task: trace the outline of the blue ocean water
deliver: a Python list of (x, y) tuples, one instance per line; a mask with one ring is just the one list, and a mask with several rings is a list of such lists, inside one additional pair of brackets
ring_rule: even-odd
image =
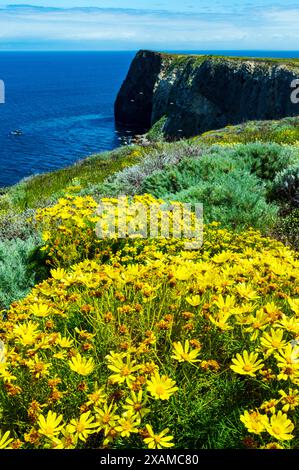
[[(120, 144), (119, 136), (115, 131), (113, 111), (114, 100), (135, 52), (104, 53), (90, 52), (41, 52), (23, 53), (0, 52), (0, 79), (4, 80), (6, 89), (6, 103), (0, 106), (0, 186), (10, 185), (29, 175), (51, 171), (68, 165), (93, 153), (112, 149)], [(23, 135), (10, 135), (11, 131), (20, 129)]]
[[(67, 166), (93, 153), (115, 148), (123, 142), (123, 137), (114, 127), (113, 106), (116, 95), (125, 76), (135, 52), (0, 52), (0, 78), (6, 82), (6, 103), (0, 106), (0, 186), (9, 186), (30, 175), (50, 171)], [(208, 53), (226, 55), (264, 57), (299, 57), (299, 52), (231, 51), (197, 51), (197, 53)], [(16, 128), (22, 131), (22, 135), (10, 135)]]

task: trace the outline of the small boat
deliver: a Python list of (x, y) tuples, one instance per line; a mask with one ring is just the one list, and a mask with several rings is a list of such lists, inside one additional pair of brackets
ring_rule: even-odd
[(23, 132), (21, 130), (17, 129), (18, 130), (14, 130), (9, 133), (12, 135), (19, 136), (23, 134)]

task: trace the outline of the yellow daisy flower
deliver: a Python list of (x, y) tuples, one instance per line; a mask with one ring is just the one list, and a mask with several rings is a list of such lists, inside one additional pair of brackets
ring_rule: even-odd
[(87, 376), (91, 374), (94, 370), (95, 368), (95, 364), (93, 359), (91, 358), (83, 358), (79, 352), (76, 356), (72, 357), (72, 359), (68, 362), (70, 369), (79, 374), (80, 375)]
[(259, 297), (256, 292), (252, 287), (251, 285), (245, 283), (241, 283), (236, 286), (236, 291), (239, 295), (242, 299), (243, 298), (248, 301), (252, 301), (258, 299)]
[(3, 434), (0, 431), (0, 449), (5, 449), (9, 448), (9, 446), (13, 440), (13, 439), (9, 437), (10, 435), (10, 431), (8, 431)]
[(240, 418), (241, 422), (245, 425), (247, 429), (250, 433), (259, 434), (265, 431), (266, 427), (266, 425), (268, 422), (268, 417), (256, 411), (250, 411), (252, 412), (245, 411), (243, 415), (240, 416)]
[(106, 358), (108, 361), (108, 368), (115, 373), (108, 377), (114, 383), (123, 384), (125, 381), (129, 387), (136, 379), (135, 374), (140, 368), (140, 365), (136, 365), (136, 361), (131, 359), (130, 354), (121, 355), (115, 355), (111, 353), (110, 355), (106, 356)]
[(39, 416), (37, 423), (39, 426), (38, 432), (46, 437), (47, 437), (51, 439), (58, 435), (65, 425), (60, 423), (63, 421), (63, 415), (58, 415), (50, 410), (45, 418), (43, 415)]
[(72, 419), (69, 424), (68, 429), (71, 434), (73, 434), (81, 440), (85, 442), (89, 435), (94, 433), (97, 432), (93, 429), (98, 426), (98, 424), (94, 422), (94, 417), (90, 416), (91, 412), (90, 410), (80, 415), (79, 419)]
[(115, 427), (119, 417), (116, 413), (117, 407), (112, 403), (108, 406), (106, 402), (101, 409), (99, 408), (95, 408), (96, 414), (97, 432), (104, 431), (106, 437), (109, 432), (109, 431)]
[(299, 406), (299, 391), (295, 389), (289, 388), (288, 393), (287, 394), (284, 390), (280, 390), (278, 393), (282, 396), (281, 397), (280, 401), (283, 406), (282, 411), (285, 412), (292, 411), (297, 407)]
[(238, 374), (243, 375), (248, 375), (254, 377), (256, 373), (259, 369), (263, 368), (264, 364), (263, 365), (262, 360), (258, 360), (258, 353), (248, 353), (245, 349), (242, 356), (238, 353), (235, 358), (232, 359), (233, 365), (230, 366), (231, 369)]
[(288, 416), (281, 411), (278, 411), (278, 413), (272, 415), (269, 422), (266, 426), (266, 429), (269, 434), (274, 437), (279, 441), (290, 440), (294, 437), (291, 433), (294, 429), (294, 426), (292, 422), (288, 417)]
[(186, 301), (192, 306), (194, 307), (198, 307), (200, 305), (201, 301), (201, 299), (199, 295), (196, 295), (192, 296), (186, 297)]
[(173, 345), (173, 352), (174, 354), (170, 357), (180, 362), (185, 362), (194, 363), (199, 361), (199, 359), (197, 359), (199, 353), (199, 349), (191, 349), (190, 351), (190, 345), (189, 340), (185, 340), (184, 348), (181, 342), (174, 342)]
[(117, 425), (116, 425), (115, 429), (119, 434), (120, 432), (121, 437), (130, 437), (130, 434), (139, 432), (140, 420), (140, 419), (137, 415), (132, 412), (127, 412), (121, 417), (119, 417)]
[(149, 437), (147, 437), (143, 439), (145, 443), (148, 447), (150, 449), (157, 449), (170, 448), (174, 446), (174, 443), (170, 442), (173, 440), (173, 436), (166, 436), (169, 431), (169, 429), (168, 428), (164, 429), (161, 433), (157, 434), (155, 434), (153, 430), (151, 425), (147, 424), (146, 427)]
[(158, 372), (155, 372), (154, 376), (152, 376), (151, 380), (147, 381), (147, 389), (155, 399), (168, 400), (178, 389), (175, 382), (170, 378), (166, 376), (160, 376)]
[(282, 329), (277, 329), (271, 328), (270, 332), (264, 332), (260, 340), (261, 345), (266, 351), (266, 355), (270, 355), (275, 351), (279, 350), (283, 348), (287, 345), (286, 341), (283, 340), (284, 330)]
[(150, 410), (150, 409), (145, 407), (146, 403), (146, 399), (143, 398), (143, 391), (141, 390), (140, 389), (137, 395), (134, 391), (131, 391), (131, 393), (130, 397), (127, 397), (125, 401), (126, 404), (122, 407), (127, 411), (131, 412), (137, 415), (141, 418), (142, 418), (151, 411)]
[(31, 313), (37, 317), (41, 317), (42, 318), (46, 317), (50, 315), (51, 311), (50, 307), (46, 304), (38, 303), (31, 305), (30, 309)]
[(40, 333), (38, 329), (38, 324), (31, 321), (27, 321), (29, 322), (21, 324), (16, 324), (16, 325), (13, 330), (13, 334), (14, 334), (18, 342), (24, 346), (30, 346), (34, 344), (36, 340), (37, 337)]

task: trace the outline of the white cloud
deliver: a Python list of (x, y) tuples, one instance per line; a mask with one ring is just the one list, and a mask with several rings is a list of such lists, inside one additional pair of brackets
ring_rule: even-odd
[(281, 8), (279, 9), (277, 8), (264, 12), (264, 18), (268, 21), (274, 26), (286, 27), (287, 28), (296, 26), (298, 30), (299, 8), (285, 9)]
[(71, 47), (71, 43), (81, 44), (82, 48), (100, 48), (109, 46), (109, 41), (114, 47), (135, 49), (143, 47), (175, 48), (179, 49), (206, 48), (230, 49), (290, 48), (295, 40), (299, 40), (299, 29), (297, 23), (299, 9), (288, 9), (278, 8), (265, 10), (253, 8), (255, 4), (251, 3), (238, 10), (238, 14), (233, 15), (221, 10), (216, 13), (180, 13), (163, 11), (101, 8), (74, 8), (64, 9), (29, 7), (9, 7), (0, 9), (0, 45), (3, 49), (6, 44), (18, 44), (18, 47), (26, 48), (26, 43), (31, 44), (35, 43), (37, 47), (51, 47), (52, 42)]

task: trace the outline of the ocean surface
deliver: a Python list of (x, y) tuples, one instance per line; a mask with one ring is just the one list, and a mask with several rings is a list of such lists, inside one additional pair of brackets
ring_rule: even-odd
[[(6, 88), (6, 103), (0, 105), (0, 187), (11, 185), (30, 175), (46, 172), (65, 167), (91, 154), (113, 149), (129, 141), (131, 135), (129, 131), (116, 129), (114, 123), (113, 106), (116, 95), (125, 77), (135, 52), (0, 52), (0, 79), (4, 80)], [(299, 52), (231, 51), (192, 51), (192, 53), (208, 53), (226, 55), (262, 57), (299, 57)], [(20, 135), (11, 134), (16, 130), (21, 130)]]

